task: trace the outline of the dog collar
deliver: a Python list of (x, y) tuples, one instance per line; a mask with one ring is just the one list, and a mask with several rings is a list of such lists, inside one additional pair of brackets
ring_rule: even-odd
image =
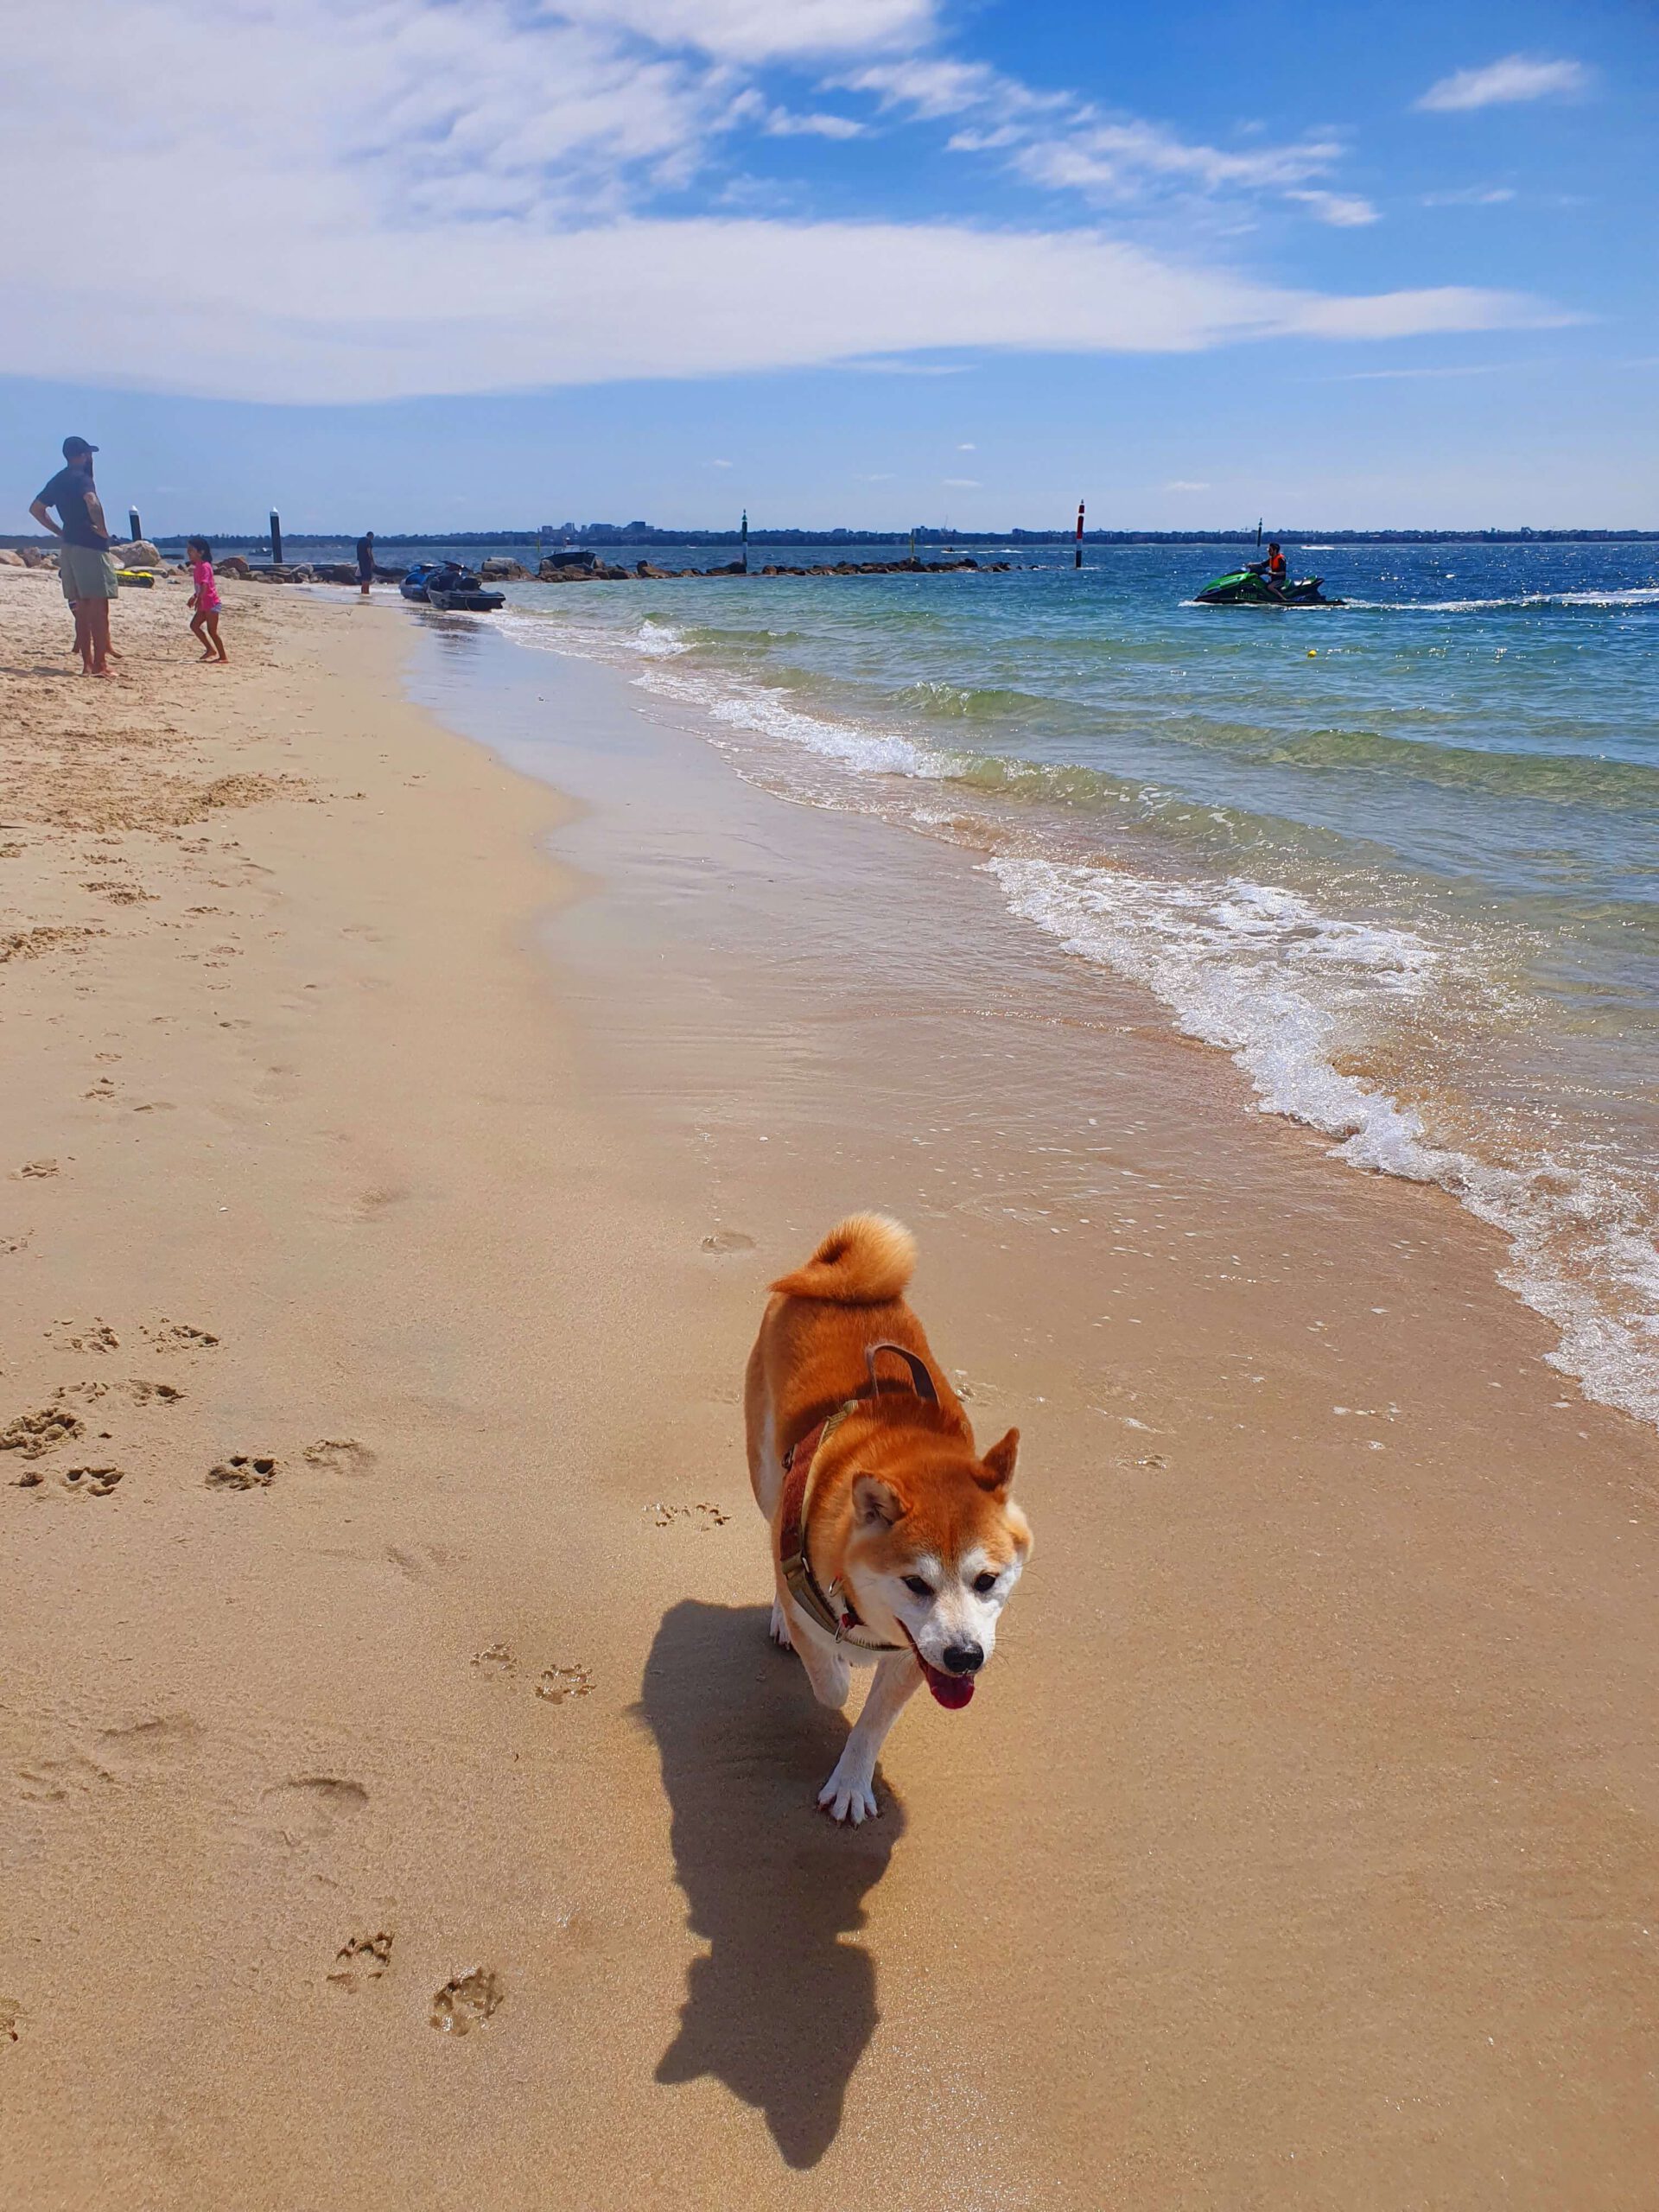
[(853, 1605), (832, 1586), (826, 1592), (810, 1565), (807, 1535), (814, 1471), (822, 1445), (849, 1415), (882, 1394), (875, 1361), (882, 1351), (890, 1351), (906, 1361), (916, 1396), (926, 1402), (938, 1403), (938, 1392), (925, 1363), (905, 1347), (885, 1342), (868, 1347), (866, 1355), (870, 1380), (867, 1389), (855, 1394), (790, 1447), (783, 1458), (785, 1482), (779, 1521), (779, 1568), (791, 1597), (809, 1618), (836, 1640), (868, 1651), (890, 1652), (906, 1649), (907, 1644), (878, 1641), (859, 1633), (864, 1625)]

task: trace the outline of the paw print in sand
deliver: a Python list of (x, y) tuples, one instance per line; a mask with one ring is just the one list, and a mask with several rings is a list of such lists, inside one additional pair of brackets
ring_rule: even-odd
[(220, 1340), (215, 1334), (194, 1325), (174, 1322), (163, 1316), (157, 1323), (143, 1326), (141, 1332), (149, 1342), (159, 1349), (176, 1349), (185, 1351), (216, 1347)]
[(116, 1466), (105, 1465), (73, 1467), (65, 1471), (62, 1478), (66, 1485), (82, 1493), (99, 1497), (108, 1496), (124, 1479), (124, 1471)]
[(376, 1465), (377, 1454), (356, 1439), (324, 1438), (317, 1440), (304, 1448), (302, 1456), (308, 1465), (338, 1474), (359, 1474), (367, 1472)]
[(389, 1965), (394, 1937), (391, 1932), (379, 1931), (371, 1936), (351, 1938), (337, 1953), (334, 1968), (326, 1977), (330, 1984), (353, 1992), (385, 1974)]
[(429, 2018), (431, 2026), (442, 2032), (462, 2037), (476, 2025), (490, 2019), (504, 2000), (505, 1993), (494, 1971), (480, 1967), (453, 1978), (434, 1996)]
[(594, 1686), (592, 1670), (585, 1665), (578, 1663), (552, 1667), (544, 1672), (536, 1686), (536, 1696), (548, 1701), (561, 1702), (590, 1694)]
[(271, 1484), (278, 1463), (273, 1457), (234, 1454), (211, 1469), (206, 1478), (207, 1486), (229, 1490), (246, 1490)]
[(701, 1502), (687, 1504), (658, 1503), (645, 1508), (646, 1517), (656, 1526), (664, 1528), (681, 1521), (689, 1521), (700, 1530), (707, 1531), (727, 1523), (732, 1516), (710, 1502)]
[(17, 1452), (24, 1460), (33, 1460), (56, 1446), (84, 1433), (81, 1421), (61, 1407), (54, 1405), (31, 1414), (19, 1414), (0, 1430), (0, 1452)]
[(56, 1331), (73, 1331), (67, 1336), (58, 1335), (52, 1329), (44, 1332), (48, 1338), (65, 1349), (79, 1353), (111, 1351), (119, 1348), (119, 1339), (111, 1327), (96, 1316), (92, 1322), (78, 1324), (66, 1318), (56, 1325)]

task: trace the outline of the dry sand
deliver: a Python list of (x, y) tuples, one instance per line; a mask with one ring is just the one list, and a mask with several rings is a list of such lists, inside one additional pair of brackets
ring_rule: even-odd
[[(35, 2209), (893, 2205), (951, 2208), (1649, 2208), (1659, 2170), (1654, 1440), (1544, 1365), (1549, 1332), (1496, 1286), (1497, 1244), (1438, 1196), (1342, 1174), (1309, 1139), (1247, 1116), (1231, 1070), (1176, 1042), (1143, 1002), (1064, 963), (1020, 991), (972, 968), (958, 922), (978, 892), (961, 856), (779, 804), (637, 714), (609, 674), (547, 661), (505, 702), (584, 813), (402, 702), (404, 611), (229, 588), (226, 671), (193, 664), (177, 587), (120, 601), (121, 682), (73, 679), (55, 582), (0, 570), (4, 730), (0, 805), (0, 2165), (10, 2201)], [(849, 1204), (906, 1212), (923, 1238), (918, 1303), (986, 1422), (1020, 1421), (1038, 1553), (981, 1694), (961, 1717), (912, 1707), (889, 1743), (881, 1821), (847, 1834), (810, 1810), (840, 1731), (766, 1640), (764, 1537), (741, 1471), (738, 1382), (762, 1285)], [(484, 702), (507, 652), (454, 629), (432, 690)], [(1081, 1141), (1083, 1045), (1114, 1086)]]

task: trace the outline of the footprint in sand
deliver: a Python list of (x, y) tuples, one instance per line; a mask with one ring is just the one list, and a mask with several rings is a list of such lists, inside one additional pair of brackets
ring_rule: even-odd
[(164, 1404), (173, 1404), (181, 1401), (185, 1394), (175, 1386), (163, 1382), (153, 1382), (137, 1378), (129, 1378), (127, 1387), (134, 1404), (143, 1405), (153, 1402)]
[(495, 1971), (480, 1967), (450, 1980), (436, 1993), (431, 2003), (430, 2025), (441, 2031), (462, 2037), (475, 2026), (490, 2019), (504, 2000), (505, 1993)]
[(536, 1696), (548, 1701), (561, 1702), (590, 1694), (594, 1686), (592, 1670), (584, 1664), (553, 1666), (544, 1672), (536, 1686)]
[(357, 1218), (363, 1221), (377, 1220), (390, 1209), (409, 1199), (410, 1192), (406, 1187), (388, 1185), (374, 1187), (361, 1194), (355, 1203), (354, 1211)]
[(659, 1503), (645, 1508), (645, 1516), (657, 1527), (667, 1527), (681, 1521), (688, 1521), (702, 1531), (707, 1531), (727, 1523), (732, 1516), (711, 1503), (702, 1502), (688, 1504)]
[(25, 1802), (35, 1803), (63, 1802), (73, 1797), (118, 1782), (115, 1773), (79, 1753), (46, 1760), (16, 1770), (21, 1787), (19, 1794)]
[(79, 1382), (60, 1387), (54, 1394), (55, 1402), (62, 1407), (70, 1398), (78, 1398), (90, 1402), (94, 1402), (107, 1395), (113, 1386), (107, 1382), (98, 1380), (84, 1380)]
[(16, 2044), (20, 2041), (23, 2024), (27, 2016), (22, 2006), (15, 1999), (0, 1997), (0, 2044)]
[(733, 1230), (721, 1230), (702, 1236), (700, 1249), (706, 1253), (723, 1255), (753, 1249), (756, 1241), (745, 1233)]
[(353, 1779), (327, 1776), (302, 1776), (272, 1786), (263, 1792), (263, 1824), (268, 1832), (291, 1847), (328, 1838), (341, 1821), (365, 1809), (369, 1802), (368, 1789)]
[(377, 1464), (377, 1455), (367, 1446), (356, 1440), (322, 1439), (304, 1448), (302, 1457), (308, 1464), (338, 1474), (353, 1475), (366, 1473)]
[(188, 1351), (216, 1347), (219, 1338), (207, 1331), (188, 1325), (175, 1323), (163, 1316), (156, 1324), (142, 1325), (140, 1333), (157, 1349)]
[(326, 1978), (331, 1985), (353, 1992), (384, 1975), (388, 1968), (394, 1939), (393, 1932), (382, 1930), (370, 1936), (352, 1938), (337, 1952), (334, 1967)]
[[(49, 1339), (60, 1347), (78, 1353), (110, 1351), (119, 1348), (119, 1340), (113, 1329), (97, 1317), (90, 1323), (79, 1323), (65, 1319), (55, 1325), (55, 1329), (44, 1332)], [(56, 1332), (65, 1331), (75, 1332), (66, 1336)]]
[(136, 885), (120, 881), (105, 880), (86, 882), (83, 887), (89, 892), (104, 894), (112, 905), (128, 905), (154, 900), (158, 895)]
[(205, 1733), (200, 1723), (187, 1712), (141, 1717), (100, 1731), (98, 1739), (101, 1751), (112, 1758), (135, 1760), (146, 1766), (196, 1748)]
[(56, 1176), (60, 1172), (58, 1160), (51, 1159), (44, 1159), (24, 1163), (16, 1172), (19, 1179), (39, 1179)]
[(273, 1457), (234, 1454), (211, 1469), (206, 1478), (207, 1486), (229, 1490), (246, 1490), (271, 1484), (279, 1463)]
[(496, 1642), (474, 1656), (471, 1663), (485, 1675), (493, 1678), (509, 1678), (517, 1673), (517, 1660), (510, 1647), (505, 1643)]
[(98, 1497), (107, 1497), (124, 1478), (124, 1471), (113, 1465), (87, 1465), (70, 1468), (63, 1471), (61, 1478), (66, 1486), (84, 1494)]
[(53, 1406), (31, 1414), (18, 1414), (0, 1431), (0, 1452), (16, 1452), (25, 1460), (34, 1460), (56, 1446), (83, 1434), (83, 1425), (77, 1417), (60, 1406)]

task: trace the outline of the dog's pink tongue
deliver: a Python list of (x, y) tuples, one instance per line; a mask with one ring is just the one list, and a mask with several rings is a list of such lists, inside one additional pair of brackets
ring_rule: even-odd
[(960, 1710), (969, 1703), (975, 1693), (976, 1681), (972, 1675), (954, 1675), (935, 1669), (923, 1662), (923, 1666), (927, 1685), (936, 1700), (947, 1709)]

